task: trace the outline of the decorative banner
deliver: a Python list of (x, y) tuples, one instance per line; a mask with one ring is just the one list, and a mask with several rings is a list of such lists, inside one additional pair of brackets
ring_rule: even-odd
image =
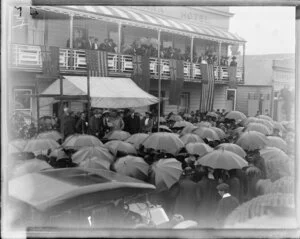
[(200, 111), (202, 113), (209, 112), (213, 110), (214, 88), (214, 76), (213, 65), (211, 64), (200, 64), (200, 66), (202, 77), (202, 88), (201, 92)]
[(180, 103), (180, 97), (184, 81), (184, 66), (183, 61), (178, 60), (170, 59), (170, 69), (171, 81), (170, 85), (169, 102), (170, 105), (179, 105)]
[(230, 88), (236, 88), (237, 86), (237, 76), (236, 78), (237, 72), (237, 67), (233, 66), (229, 66), (228, 69), (229, 85)]
[(59, 74), (59, 49), (58, 47), (48, 46), (41, 46), (41, 52), (42, 62), (43, 74), (53, 76), (58, 76)]
[(89, 71), (90, 76), (107, 77), (108, 75), (108, 69), (107, 52), (103, 51), (91, 50), (86, 50), (86, 57), (87, 67), (90, 72)]
[(149, 91), (150, 87), (150, 63), (149, 58), (147, 55), (143, 56), (137, 55), (139, 56), (133, 56), (133, 69), (132, 80), (142, 89), (147, 92)]

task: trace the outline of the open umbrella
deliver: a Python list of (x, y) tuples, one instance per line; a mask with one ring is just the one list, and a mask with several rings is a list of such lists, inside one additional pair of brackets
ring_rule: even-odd
[(83, 147), (77, 151), (77, 152), (72, 155), (72, 160), (73, 162), (78, 164), (86, 159), (95, 157), (98, 159), (111, 163), (114, 161), (114, 157), (113, 156), (106, 147), (102, 146), (86, 146), (88, 147)]
[(188, 144), (189, 143), (202, 142), (202, 143), (204, 142), (198, 135), (190, 133), (187, 133), (187, 134), (180, 136), (181, 141), (185, 144), (184, 145)]
[(80, 149), (81, 147), (90, 146), (102, 146), (103, 144), (98, 138), (92, 135), (82, 134), (76, 134), (67, 138), (62, 145), (64, 148), (69, 149)]
[(270, 131), (268, 127), (263, 124), (259, 123), (250, 123), (246, 126), (246, 130), (252, 131), (256, 131), (261, 133), (265, 135), (269, 135), (273, 132), (271, 131)]
[(149, 136), (142, 144), (143, 144), (145, 148), (151, 148), (155, 150), (159, 150), (165, 152), (165, 153), (169, 153), (174, 155), (178, 153), (178, 151), (184, 147), (184, 143), (180, 140), (179, 136), (173, 133), (161, 132), (157, 132), (159, 133), (154, 133)]
[(230, 111), (225, 117), (225, 118), (230, 119), (234, 119), (236, 121), (242, 121), (246, 119), (247, 118), (244, 113), (243, 113), (239, 111)]
[(150, 168), (150, 182), (155, 185), (158, 191), (162, 191), (168, 189), (170, 189), (179, 179), (182, 174), (183, 170), (182, 171), (181, 163), (174, 158), (168, 158), (166, 159), (161, 159), (158, 161), (152, 164)]
[(163, 117), (159, 117), (159, 122), (162, 123), (166, 123), (167, 122), (165, 118)]
[(193, 126), (187, 126), (182, 130), (180, 134), (182, 135), (190, 133), (193, 133), (191, 132), (199, 127), (195, 126), (191, 125)]
[(273, 119), (270, 117), (266, 115), (258, 115), (257, 118), (267, 120), (273, 122)]
[(217, 113), (213, 112), (209, 112), (205, 115), (212, 117), (218, 118), (219, 116)]
[(63, 138), (61, 134), (58, 131), (52, 130), (50, 131), (43, 132), (38, 134), (36, 138), (41, 139), (54, 139), (52, 140), (57, 141)]
[(182, 121), (183, 119), (180, 115), (176, 115), (174, 114), (168, 119), (171, 121), (177, 121), (175, 122), (179, 121)]
[(195, 125), (198, 127), (211, 127), (212, 125), (210, 122), (206, 121), (202, 121), (198, 123)]
[(264, 125), (268, 127), (271, 132), (273, 131), (273, 123), (267, 120), (263, 119), (257, 119), (255, 123), (259, 123)]
[(275, 147), (280, 149), (286, 153), (288, 148), (287, 144), (282, 138), (275, 136), (267, 136), (268, 140), (267, 146), (271, 147)]
[(118, 140), (114, 140), (106, 143), (105, 146), (108, 147), (109, 151), (115, 156), (116, 156), (118, 152), (126, 153), (127, 154), (136, 155), (137, 153), (137, 152), (133, 145), (127, 142), (122, 141)]
[(124, 141), (129, 138), (131, 134), (125, 131), (119, 130), (114, 130), (108, 133), (108, 134), (104, 136), (105, 139), (112, 140), (120, 140)]
[(160, 132), (167, 132), (172, 133), (173, 132), (168, 126), (164, 125), (160, 125), (159, 128)]
[(184, 121), (179, 121), (175, 122), (175, 125), (174, 123), (173, 128), (183, 128), (187, 126), (193, 126), (193, 124), (187, 121), (186, 121), (182, 120)]
[(209, 127), (212, 129), (217, 133), (220, 139), (222, 139), (226, 137), (226, 136), (225, 132), (221, 129), (217, 127)]
[(248, 131), (241, 134), (236, 143), (238, 145), (244, 149), (245, 150), (250, 151), (264, 148), (267, 144), (267, 139), (265, 135), (256, 131)]
[(94, 156), (94, 157), (85, 158), (84, 160), (80, 161), (79, 165), (77, 166), (80, 168), (89, 169), (102, 169), (109, 170), (111, 163), (109, 161), (98, 158)]
[(282, 132), (286, 130), (285, 129), (282, 125), (282, 124), (276, 121), (274, 121), (273, 124), (273, 128), (276, 129), (277, 129)]
[(226, 224), (227, 226), (236, 224), (246, 222), (250, 219), (256, 217), (260, 217), (264, 215), (268, 214), (269, 210), (266, 209), (271, 208), (275, 209), (278, 208), (290, 208), (295, 210), (295, 203), (294, 198), (295, 198), (293, 194), (277, 193), (273, 193), (271, 194), (267, 194), (256, 197), (242, 204), (233, 211), (226, 219)]
[(288, 155), (283, 151), (275, 147), (267, 147), (260, 150), (260, 154), (265, 160), (266, 161), (273, 161), (278, 159), (280, 160), (289, 161), (290, 159)]
[(193, 133), (198, 135), (199, 137), (203, 139), (206, 138), (212, 140), (219, 140), (220, 138), (216, 132), (212, 128), (200, 127), (196, 129), (193, 132)]
[(229, 151), (230, 151), (237, 154), (241, 157), (244, 158), (246, 155), (246, 153), (239, 145), (231, 143), (221, 143), (223, 144), (219, 144), (215, 149), (223, 149)]
[(133, 144), (136, 149), (140, 149), (139, 148), (142, 143), (149, 135), (150, 134), (142, 133), (132, 134), (128, 139), (127, 138), (125, 142), (127, 142)]
[(189, 143), (186, 145), (186, 149), (189, 154), (193, 155), (197, 155), (201, 157), (208, 153), (212, 152), (214, 150), (210, 146), (204, 143)]
[(38, 152), (43, 153), (41, 152), (46, 151), (49, 149), (54, 149), (59, 147), (59, 144), (55, 141), (51, 139), (33, 139), (29, 140), (23, 150), (25, 152)]
[(248, 162), (244, 159), (238, 155), (230, 151), (228, 151), (223, 149), (219, 149), (211, 152), (198, 159), (195, 164), (196, 165), (201, 165), (210, 167), (216, 169), (223, 169), (227, 170), (236, 169), (241, 169), (247, 166), (248, 166)]
[(267, 193), (294, 193), (294, 189), (295, 187), (294, 183), (295, 179), (293, 177), (289, 176), (285, 176), (273, 182), (267, 190)]
[(255, 117), (249, 117), (245, 119), (242, 121), (243, 126), (244, 125), (245, 126), (249, 124), (250, 123), (251, 123), (255, 122), (259, 119)]
[(120, 157), (114, 164), (114, 167), (116, 171), (117, 172), (124, 175), (136, 178), (141, 180), (145, 180), (148, 176), (149, 165), (140, 157), (130, 156)]
[(50, 169), (53, 167), (46, 162), (35, 158), (33, 159), (25, 160), (21, 163), (16, 166), (13, 171), (13, 177), (18, 177), (29, 173), (38, 172), (43, 170)]

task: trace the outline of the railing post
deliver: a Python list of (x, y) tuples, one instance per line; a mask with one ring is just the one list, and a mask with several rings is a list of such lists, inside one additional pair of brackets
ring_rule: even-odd
[(221, 73), (221, 50), (222, 42), (219, 42), (219, 46), (218, 57), (218, 80), (222, 80)]
[(73, 46), (73, 24), (74, 18), (73, 14), (70, 14), (70, 33), (69, 31), (70, 35), (70, 38), (69, 36), (70, 41), (69, 44), (69, 48), (71, 48), (72, 50)]
[(243, 47), (243, 59), (242, 68), (243, 66), (242, 73), (242, 80), (244, 84), (245, 81), (245, 50), (246, 46), (244, 42)]
[(117, 55), (118, 53), (117, 58), (117, 67), (119, 72), (121, 72), (122, 66), (122, 62), (123, 64), (121, 54), (121, 49), (122, 33), (122, 24), (123, 23), (119, 22), (118, 27), (118, 40)]
[(193, 56), (194, 40), (194, 36), (192, 36), (191, 39), (191, 47), (190, 51), (191, 59), (189, 73), (189, 79), (193, 78), (193, 57), (195, 56)]
[(158, 107), (158, 116), (157, 114), (158, 120), (158, 133), (159, 131), (160, 123), (160, 119), (161, 103), (161, 74), (160, 67), (161, 69), (160, 64), (161, 60), (160, 59), (160, 47), (161, 35), (161, 31), (159, 28), (158, 33), (158, 56), (157, 60), (158, 64), (157, 63), (158, 77), (158, 96), (159, 100)]

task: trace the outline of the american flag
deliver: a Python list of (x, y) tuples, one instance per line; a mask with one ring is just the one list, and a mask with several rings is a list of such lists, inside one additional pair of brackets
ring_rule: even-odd
[(107, 52), (94, 50), (86, 50), (86, 56), (87, 68), (89, 72), (90, 76), (101, 77), (107, 77), (108, 75), (108, 69)]
[(202, 86), (201, 95), (200, 108), (200, 112), (204, 113), (205, 112), (209, 112), (213, 110), (214, 94), (214, 72), (213, 65), (211, 64), (201, 64), (200, 66), (202, 77)]

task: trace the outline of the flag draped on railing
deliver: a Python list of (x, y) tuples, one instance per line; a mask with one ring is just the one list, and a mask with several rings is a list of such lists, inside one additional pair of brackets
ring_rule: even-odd
[(41, 50), (42, 66), (43, 74), (51, 76), (58, 76), (59, 74), (59, 49), (58, 47), (48, 46), (41, 46)]
[(211, 64), (201, 64), (200, 66), (202, 77), (202, 88), (201, 92), (200, 111), (201, 113), (208, 112), (213, 110), (214, 94), (214, 72), (213, 65)]
[(236, 88), (237, 80), (237, 76), (236, 78), (237, 72), (237, 67), (233, 66), (229, 66), (228, 69), (229, 85), (232, 88)]
[(86, 50), (86, 59), (87, 67), (89, 71), (90, 76), (107, 77), (108, 75), (108, 67), (107, 52), (94, 50)]
[(171, 78), (169, 98), (169, 104), (172, 105), (179, 105), (180, 103), (180, 96), (184, 81), (184, 66), (183, 61), (171, 59), (170, 62), (170, 72)]
[(147, 92), (149, 91), (150, 87), (150, 64), (149, 57), (147, 56), (134, 56), (132, 57), (133, 67), (132, 80), (142, 89)]

